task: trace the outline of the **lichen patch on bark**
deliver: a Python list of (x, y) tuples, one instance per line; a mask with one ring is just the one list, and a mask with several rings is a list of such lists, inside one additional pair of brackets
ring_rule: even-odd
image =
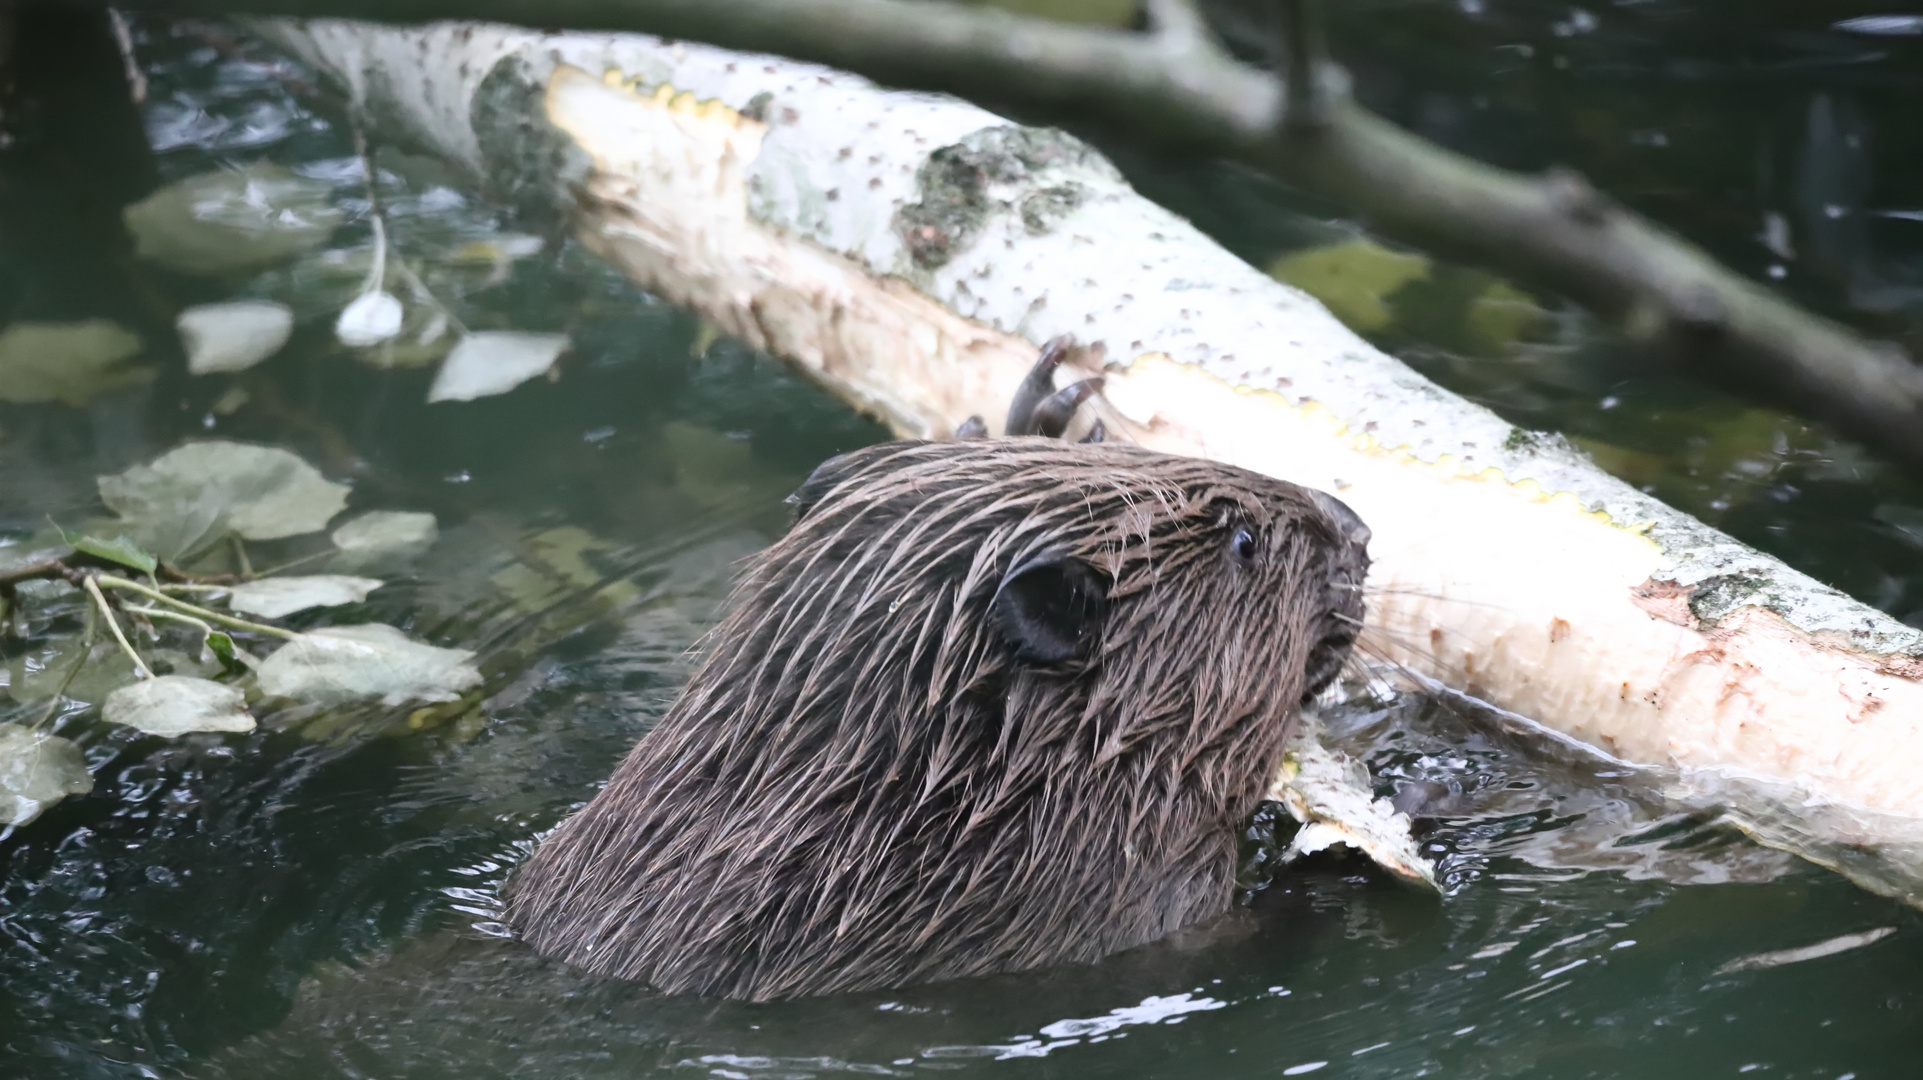
[(929, 154), (917, 175), (918, 200), (898, 209), (893, 227), (916, 267), (931, 271), (946, 265), (958, 250), (976, 241), (991, 213), (1011, 213), (1019, 217), (1025, 230), (1036, 237), (1047, 233), (1092, 196), (1091, 188), (1066, 174), (1089, 169), (1110, 179), (1120, 180), (1110, 164), (1078, 140), (1057, 130), (1006, 126), (986, 129)]

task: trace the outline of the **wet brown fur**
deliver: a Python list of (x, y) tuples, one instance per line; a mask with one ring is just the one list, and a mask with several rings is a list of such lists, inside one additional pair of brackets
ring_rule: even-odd
[[(1097, 959), (1227, 910), (1232, 900), (1236, 827), (1255, 807), (1277, 765), (1297, 702), (1336, 674), (1359, 623), (1367, 531), (1331, 497), (1233, 467), (1121, 445), (1011, 439), (877, 445), (831, 461), (804, 489), (802, 519), (751, 564), (699, 672), (663, 720), (639, 742), (597, 798), (543, 842), (509, 887), (508, 922), (537, 950), (596, 972), (644, 981), (661, 990), (758, 1000), (867, 989)], [(1106, 610), (1080, 654), (1051, 663), (1022, 658), (995, 604), (1005, 576), (1037, 560), (1074, 560), (1106, 587)], [(1253, 561), (1230, 551), (1237, 527), (1256, 538)]]

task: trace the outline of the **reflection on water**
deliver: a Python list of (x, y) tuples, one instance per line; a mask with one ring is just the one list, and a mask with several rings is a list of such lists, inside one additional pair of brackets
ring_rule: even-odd
[[(1249, 826), (1247, 909), (1097, 965), (816, 1001), (754, 1005), (665, 998), (541, 961), (498, 932), (497, 889), (537, 836), (585, 801), (673, 696), (739, 562), (784, 527), (780, 499), (820, 458), (883, 434), (781, 371), (639, 294), (563, 244), (542, 239), (509, 267), (451, 268), (434, 282), (478, 325), (569, 329), (577, 345), (558, 378), (473, 404), (425, 406), (427, 371), (358, 365), (326, 333), (342, 273), (277, 271), (255, 285), (289, 299), (305, 319), (286, 353), (239, 380), (189, 380), (158, 350), (158, 377), (77, 408), (45, 403), (0, 411), (0, 561), (41, 528), (43, 515), (85, 516), (94, 477), (202, 432), (289, 445), (354, 487), (354, 508), (432, 509), (443, 537), (413, 575), (373, 594), (368, 616), (481, 652), (489, 697), (475, 714), (419, 731), (394, 712), (273, 714), (254, 735), (160, 740), (99, 731), (82, 706), (57, 721), (87, 748), (97, 788), (0, 841), (0, 1073), (25, 1076), (383, 1077), (1222, 1076), (1907, 1076), (1923, 1043), (1923, 919), (1663, 801), (1661, 779), (1552, 743), (1450, 699), (1358, 696), (1322, 720), (1412, 818), (1448, 889), (1443, 900), (1402, 889), (1357, 860), (1322, 856), (1277, 871), (1272, 810)], [(169, 177), (261, 154), (329, 185), (350, 223), (336, 238), (350, 293), (368, 209), (342, 136), (293, 97), (284, 67), (160, 29), (145, 44), (156, 63), (147, 123)], [(1754, 500), (1757, 529), (1791, 528), (1798, 558), (1866, 563), (1909, 589), (1907, 490), (1876, 473), (1832, 475), (1827, 505), (1855, 508), (1814, 530), (1808, 502)], [(1640, 397), (1609, 438), (1646, 449), (1658, 485), (1766, 458), (1772, 484), (1801, 466), (1771, 439), (1795, 425), (1674, 388), (1685, 447), (1636, 439), (1662, 413)], [(1601, 417), (1644, 390), (1598, 386), (1588, 364), (1599, 336), (1576, 320), (1569, 345), (1433, 365), (1493, 395), (1536, 393), (1546, 414)], [(383, 157), (382, 189), (399, 250), (429, 265), (461, 244), (501, 236), (502, 221), (419, 162)], [(50, 609), (30, 629), (29, 650), (72, 630), (77, 608)], [(1254, 219), (1276, 235), (1328, 228), (1267, 204)], [(1147, 182), (1193, 192), (1217, 175), (1196, 165)], [(1884, 530), (1884, 548), (1847, 549), (1848, 529)], [(10, 680), (2, 720), (30, 707)]]

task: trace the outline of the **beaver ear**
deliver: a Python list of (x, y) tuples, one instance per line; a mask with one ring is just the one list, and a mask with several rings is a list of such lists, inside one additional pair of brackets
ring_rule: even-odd
[(996, 627), (1022, 659), (1047, 663), (1061, 662), (1086, 654), (1098, 639), (1108, 611), (1108, 580), (1081, 560), (1056, 553), (1043, 553), (1018, 564), (1004, 576), (990, 605)]
[(793, 522), (799, 522), (831, 490), (851, 473), (855, 464), (850, 454), (842, 454), (828, 460), (817, 466), (796, 490), (783, 500), (791, 509)]
[(830, 458), (818, 465), (796, 490), (784, 499), (784, 503), (792, 508), (791, 524), (802, 519), (837, 486), (877, 460), (904, 447), (919, 445), (919, 440), (905, 440), (873, 445), (846, 452)]

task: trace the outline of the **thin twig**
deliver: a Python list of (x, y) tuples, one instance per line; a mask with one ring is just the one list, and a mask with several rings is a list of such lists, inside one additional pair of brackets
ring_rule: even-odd
[(243, 580), (251, 580), (253, 576), (250, 560), (245, 549), (243, 540), (238, 534), (229, 532), (228, 537), (235, 559), (238, 576)]
[(338, 553), (339, 549), (331, 545), (327, 548), (298, 557), (259, 572), (257, 577), (263, 578), (270, 577)]
[(117, 9), (109, 8), (107, 14), (114, 39), (120, 53), (132, 103), (136, 105), (144, 104), (148, 95), (148, 82), (135, 54), (130, 29), (122, 12)]
[(81, 670), (90, 658), (98, 627), (96, 612), (94, 606), (90, 604), (85, 607), (86, 615), (80, 648), (57, 689), (49, 700), (46, 707), (32, 725), (32, 730), (44, 727), (57, 711), (60, 702)]
[(51, 558), (0, 570), (0, 587), (10, 588), (21, 581), (58, 579), (73, 582), (77, 576), (69, 559)]
[(350, 125), (354, 148), (361, 170), (365, 196), (368, 201), (371, 226), (373, 232), (374, 254), (370, 272), (362, 287), (363, 294), (385, 288), (387, 241), (384, 221), (385, 211), (377, 188), (377, 173), (372, 161), (368, 141), (358, 115), (364, 108), (364, 102), (356, 100), (350, 113)]
[(137, 676), (144, 679), (154, 678), (153, 674), (132, 646), (122, 631), (98, 585), (95, 577), (90, 576), (85, 579), (84, 586), (91, 595), (113, 636), (122, 650), (132, 662)]
[[(408, 283), (415, 298), (429, 304), (441, 315), (447, 319), (449, 325), (464, 337), (469, 331), (465, 325), (432, 291), (407, 264), (404, 259), (397, 259), (395, 263), (397, 272)], [(428, 338), (417, 343), (426, 344), (437, 338)]]
[(287, 640), (295, 640), (299, 635), (283, 628), (243, 620), (191, 604), (129, 580), (102, 573), (93, 579), (109, 587), (127, 589), (206, 620), (239, 629), (280, 637)]
[(166, 610), (160, 608), (130, 604), (123, 604), (123, 610), (145, 616), (151, 619), (171, 620), (195, 626), (210, 635), (215, 632), (214, 627), (209, 623), (199, 618), (185, 613)]

